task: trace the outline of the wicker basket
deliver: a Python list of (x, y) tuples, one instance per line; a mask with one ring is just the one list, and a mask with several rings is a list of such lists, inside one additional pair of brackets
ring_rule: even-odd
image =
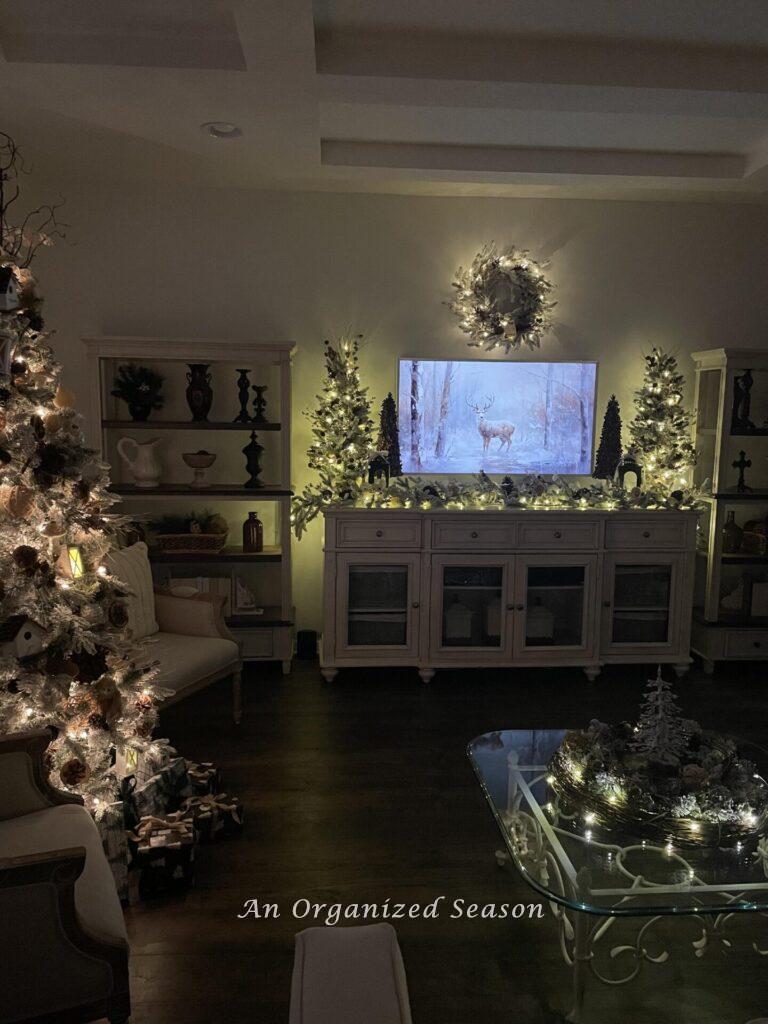
[(184, 554), (217, 553), (221, 551), (226, 543), (227, 533), (186, 533), (184, 534), (163, 534), (157, 535), (156, 540), (158, 550), (167, 554)]

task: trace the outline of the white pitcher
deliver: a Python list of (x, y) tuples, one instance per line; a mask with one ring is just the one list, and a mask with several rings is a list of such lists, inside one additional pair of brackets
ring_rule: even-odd
[(149, 489), (160, 485), (161, 466), (156, 454), (155, 450), (161, 439), (155, 438), (145, 442), (138, 442), (134, 439), (126, 436), (119, 439), (117, 443), (117, 450), (124, 462), (128, 465), (137, 487)]

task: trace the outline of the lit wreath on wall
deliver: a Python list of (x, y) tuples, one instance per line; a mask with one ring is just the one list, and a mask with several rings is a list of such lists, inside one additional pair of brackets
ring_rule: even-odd
[(460, 329), (470, 336), (469, 347), (483, 347), (486, 351), (502, 348), (508, 353), (526, 346), (531, 349), (539, 348), (542, 334), (552, 325), (551, 311), (556, 304), (548, 299), (553, 286), (543, 273), (547, 262), (536, 263), (527, 251), (511, 247), (498, 252), (492, 242), (479, 252), (468, 269), (459, 268), (452, 284), (457, 293), (456, 298), (447, 305), (458, 318)]

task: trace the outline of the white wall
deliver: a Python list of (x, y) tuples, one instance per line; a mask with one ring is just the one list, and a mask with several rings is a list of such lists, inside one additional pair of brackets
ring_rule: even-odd
[[(768, 245), (768, 207), (541, 200), (478, 199), (221, 191), (130, 193), (81, 191), (75, 182), (57, 184), (67, 198), (68, 242), (42, 254), (36, 263), (49, 327), (59, 331), (55, 344), (68, 383), (83, 394), (81, 336), (98, 333), (295, 342), (294, 484), (301, 488), (307, 477), (303, 456), (310, 432), (300, 410), (310, 405), (321, 378), (323, 339), (346, 329), (366, 335), (361, 366), (377, 406), (395, 382), (397, 354), (471, 356), (446, 306), (452, 273), (486, 241), (514, 243), (553, 260), (550, 275), (556, 286), (558, 327), (542, 346), (541, 357), (599, 359), (598, 430), (607, 397), (615, 390), (626, 422), (632, 417), (631, 393), (642, 377), (642, 354), (653, 342), (681, 353), (721, 345), (766, 346), (768, 309), (765, 268)], [(320, 625), (320, 530), (315, 528), (295, 549), (296, 599), (300, 626)]]

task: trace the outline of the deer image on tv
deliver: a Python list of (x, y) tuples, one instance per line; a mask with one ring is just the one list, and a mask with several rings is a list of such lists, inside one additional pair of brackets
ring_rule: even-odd
[(597, 364), (591, 361), (575, 362), (481, 359), (432, 360), (403, 356), (399, 364), (398, 399), (398, 431), (402, 465), (404, 474), (475, 474), (482, 470), (488, 474), (557, 474), (589, 475), (591, 471)]
[(474, 411), (477, 417), (477, 429), (482, 439), (483, 453), (487, 452), (492, 439), (496, 438), (500, 441), (497, 451), (509, 450), (515, 430), (515, 425), (506, 420), (488, 420), (484, 414), (494, 405), (495, 395), (485, 395), (486, 404), (472, 403), (469, 399), (465, 399), (470, 408)]

